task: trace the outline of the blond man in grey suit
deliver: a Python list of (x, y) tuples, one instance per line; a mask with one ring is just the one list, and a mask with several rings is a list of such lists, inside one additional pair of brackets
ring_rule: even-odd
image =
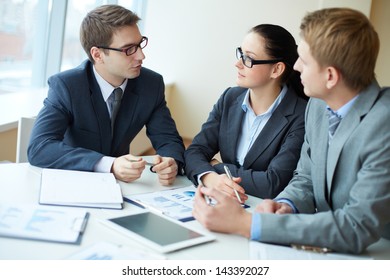
[[(306, 110), (305, 124), (306, 133), (299, 162), (293, 178), (285, 189), (273, 200), (265, 200), (258, 206), (253, 214), (248, 213), (234, 200), (224, 194), (212, 189), (201, 188), (197, 191), (194, 207), (194, 216), (206, 227), (215, 231), (240, 234), (254, 240), (288, 245), (295, 244), (324, 247), (340, 252), (359, 253), (383, 236), (390, 237), (390, 90), (380, 88), (375, 79), (374, 69), (379, 49), (379, 38), (366, 16), (357, 11), (345, 8), (330, 8), (309, 13), (303, 20), (301, 26), (302, 40), (298, 46), (299, 58), (293, 67), (300, 72), (306, 95), (311, 97)], [(205, 204), (204, 195), (212, 196), (219, 203), (213, 207)], [(334, 118), (342, 121), (333, 123)]]

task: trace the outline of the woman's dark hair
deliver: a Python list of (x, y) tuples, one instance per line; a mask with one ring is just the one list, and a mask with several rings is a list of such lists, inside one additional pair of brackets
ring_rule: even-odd
[(254, 32), (265, 39), (265, 51), (270, 57), (270, 59), (277, 59), (281, 58), (281, 62), (285, 64), (286, 68), (283, 74), (281, 79), (282, 83), (286, 83), (288, 86), (292, 87), (298, 96), (308, 100), (308, 97), (304, 94), (299, 72), (295, 71), (293, 67), (295, 63), (298, 58), (297, 47), (294, 37), (285, 29), (281, 26), (269, 24), (261, 24), (252, 28), (249, 32)]

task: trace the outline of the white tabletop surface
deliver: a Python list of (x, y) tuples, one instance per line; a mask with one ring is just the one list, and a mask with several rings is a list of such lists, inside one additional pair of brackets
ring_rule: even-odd
[[(59, 260), (68, 258), (72, 255), (100, 242), (106, 242), (123, 246), (124, 249), (151, 252), (147, 247), (101, 224), (98, 220), (118, 216), (122, 216), (135, 210), (136, 206), (125, 202), (123, 210), (113, 210), (89, 208), (90, 216), (82, 241), (80, 245), (53, 243), (0, 237), (0, 259), (7, 260), (25, 259), (24, 260), (36, 259), (40, 260), (55, 259)], [(26, 163), (19, 164), (0, 164), (0, 203), (31, 204), (38, 204), (41, 170)], [(211, 233), (216, 236), (216, 241), (184, 249), (166, 254), (163, 258), (186, 260), (190, 259), (231, 260), (250, 259), (250, 241), (243, 237), (229, 234)], [(120, 182), (123, 195), (142, 193), (166, 189), (158, 183), (157, 175), (145, 170), (141, 179), (131, 183)], [(390, 259), (390, 240), (381, 240), (369, 247), (365, 255), (378, 259)], [(174, 187), (192, 185), (186, 177), (178, 177), (175, 182)], [(247, 203), (252, 209), (261, 199), (250, 197)], [(204, 230), (197, 221), (187, 222), (190, 226)]]

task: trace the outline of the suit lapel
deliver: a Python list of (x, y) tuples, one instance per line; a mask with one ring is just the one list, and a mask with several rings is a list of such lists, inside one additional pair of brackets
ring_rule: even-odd
[(328, 157), (327, 164), (327, 172), (326, 177), (328, 196), (329, 198), (331, 191), (333, 178), (334, 174), (337, 164), (339, 158), (343, 147), (345, 143), (348, 139), (351, 134), (360, 123), (360, 117), (358, 113), (351, 108), (347, 115), (340, 123), (333, 138), (333, 139), (329, 145), (327, 159)]
[(90, 87), (90, 94), (91, 102), (95, 112), (96, 117), (98, 121), (100, 135), (101, 143), (101, 152), (106, 155), (110, 155), (111, 145), (111, 124), (109, 113), (106, 104), (104, 100), (100, 89), (95, 78), (92, 73)]
[(264, 151), (273, 141), (283, 128), (288, 122), (284, 115), (279, 112), (275, 111), (269, 120), (266, 125), (260, 133), (250, 149), (247, 154), (244, 161), (244, 167), (248, 168)]
[(314, 132), (317, 136), (313, 138), (314, 142), (311, 146), (315, 148), (311, 151), (314, 153), (313, 158), (313, 162), (316, 162), (317, 167), (314, 170), (315, 174), (312, 175), (313, 181), (315, 181), (315, 185), (320, 187), (314, 189), (316, 199), (317, 207), (321, 212), (330, 208), (328, 204), (328, 190), (326, 182), (327, 166), (328, 142), (328, 129), (329, 125), (328, 118), (327, 114), (325, 110), (325, 106), (323, 106), (322, 114), (315, 128)]
[(138, 95), (135, 94), (136, 80), (129, 80), (124, 92), (120, 107), (116, 118), (113, 137), (112, 142), (112, 153), (115, 154), (115, 152), (118, 148), (125, 136), (128, 130), (131, 126), (133, 122), (134, 115), (137, 108), (138, 99)]
[(353, 105), (350, 110), (344, 118), (340, 123), (338, 128), (329, 147), (327, 166), (327, 175), (328, 195), (330, 195), (332, 184), (333, 179), (336, 167), (343, 147), (348, 139), (364, 117), (369, 111), (373, 105), (378, 96), (380, 89), (376, 82), (369, 86), (366, 90), (360, 93), (358, 98)]
[(271, 117), (263, 129), (260, 133), (250, 149), (247, 154), (244, 161), (244, 167), (248, 168), (264, 151), (273, 141), (283, 128), (288, 124), (288, 119), (285, 117), (294, 113), (294, 110), (297, 99), (296, 95), (291, 92), (287, 92), (282, 101), (273, 113)]
[(227, 137), (226, 142), (227, 140), (228, 146), (227, 157), (231, 159), (233, 163), (237, 161), (237, 155), (236, 157), (237, 148), (236, 150), (238, 140), (241, 133), (241, 127), (244, 115), (244, 112), (241, 106), (244, 98), (246, 94), (241, 94), (236, 100), (229, 109), (228, 116)]

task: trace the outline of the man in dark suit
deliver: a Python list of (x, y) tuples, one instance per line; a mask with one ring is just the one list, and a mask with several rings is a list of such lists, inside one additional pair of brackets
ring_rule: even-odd
[[(248, 213), (233, 199), (212, 189), (200, 188), (196, 195), (194, 207), (194, 216), (208, 228), (217, 231), (240, 234), (257, 241), (288, 245), (295, 244), (313, 246), (322, 251), (333, 250), (341, 252), (361, 253), (371, 244), (383, 237), (390, 238), (390, 88), (381, 89), (375, 79), (374, 69), (379, 49), (379, 38), (368, 18), (361, 12), (346, 8), (330, 8), (309, 13), (303, 20), (301, 26), (302, 40), (298, 46), (299, 58), (293, 67), (300, 72), (305, 94), (311, 97), (306, 109), (305, 122), (305, 138), (297, 168), (291, 181), (281, 193), (273, 200), (268, 199), (259, 204), (253, 214)], [(204, 200), (202, 194), (215, 198), (219, 202), (213, 207), (208, 206)]]
[(147, 45), (148, 39), (140, 34), (137, 24), (139, 17), (131, 11), (116, 5), (105, 5), (92, 10), (83, 20), (80, 31), (80, 39), (83, 47), (89, 58), (78, 67), (50, 77), (48, 81), (49, 87), (48, 95), (34, 125), (28, 150), (29, 163), (40, 167), (102, 172), (112, 172), (117, 179), (128, 182), (138, 179), (145, 168), (146, 161), (131, 154), (130, 143), (145, 124), (147, 134), (157, 154), (154, 158), (153, 172), (157, 172), (161, 185), (170, 185), (183, 168), (183, 160), (184, 146), (166, 104), (164, 93), (164, 84), (162, 76), (141, 66), (145, 57), (142, 49)]

